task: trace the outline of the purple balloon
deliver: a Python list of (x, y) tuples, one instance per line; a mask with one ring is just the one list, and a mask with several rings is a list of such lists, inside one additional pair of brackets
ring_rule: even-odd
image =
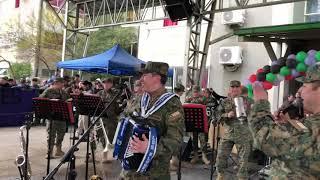
[(301, 74), (294, 69), (292, 69), (292, 74), (291, 74), (294, 78), (299, 76)]
[(287, 59), (296, 59), (296, 56), (294, 54), (290, 54)]
[(242, 84), (245, 86), (249, 85), (250, 84), (251, 84), (250, 80), (246, 79), (245, 79)]
[(317, 51), (313, 49), (312, 49), (310, 50), (309, 50), (307, 54), (310, 55), (315, 55)]
[(306, 59), (305, 60), (305, 64), (309, 66), (311, 66), (316, 63), (315, 56), (313, 55), (308, 55)]

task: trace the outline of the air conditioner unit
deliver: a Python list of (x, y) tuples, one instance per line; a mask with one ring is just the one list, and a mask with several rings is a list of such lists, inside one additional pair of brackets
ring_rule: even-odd
[(243, 25), (245, 21), (245, 10), (233, 10), (235, 11), (231, 11), (223, 12), (222, 15), (222, 24), (229, 25), (235, 25), (233, 24)]
[(220, 47), (219, 54), (219, 63), (222, 64), (230, 65), (235, 64), (241, 64), (242, 62), (242, 48), (238, 46), (230, 46), (228, 47)]

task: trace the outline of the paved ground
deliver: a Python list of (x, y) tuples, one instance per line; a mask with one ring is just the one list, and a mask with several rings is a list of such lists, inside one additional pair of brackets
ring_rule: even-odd
[[(19, 132), (18, 127), (11, 127), (9, 128), (0, 128), (0, 180), (14, 180), (19, 178), (19, 172), (14, 162), (16, 157), (20, 152)], [(30, 136), (29, 155), (32, 171), (32, 179), (37, 180), (41, 180), (46, 174), (46, 169), (47, 161), (45, 158), (47, 148), (46, 147), (46, 134), (45, 127), (32, 127), (30, 131)], [(206, 180), (210, 179), (210, 168), (202, 165), (196, 165), (194, 166), (188, 165), (188, 168), (183, 168), (182, 173), (182, 180)], [(119, 163), (115, 161), (113, 164), (103, 164), (99, 162), (96, 163), (97, 167), (97, 174), (108, 180), (117, 179), (120, 171), (120, 167)], [(85, 162), (86, 144), (82, 143), (79, 148), (81, 149), (76, 154), (76, 170), (78, 174), (77, 179), (85, 179)], [(59, 170), (55, 177), (55, 180), (61, 180), (65, 179), (67, 166), (65, 163)], [(71, 144), (70, 137), (70, 133), (67, 133), (63, 145), (63, 150), (66, 151)], [(53, 159), (51, 162), (51, 169), (59, 163), (59, 159)], [(89, 163), (89, 176), (93, 175), (93, 163)], [(96, 160), (101, 159), (101, 149), (100, 147), (96, 153)], [(228, 179), (235, 179), (235, 177), (231, 174), (233, 170), (232, 167)], [(177, 179), (176, 173), (172, 171), (172, 179)]]

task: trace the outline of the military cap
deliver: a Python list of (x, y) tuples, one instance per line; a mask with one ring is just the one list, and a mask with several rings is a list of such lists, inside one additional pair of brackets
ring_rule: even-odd
[(200, 92), (201, 89), (200, 86), (196, 85), (193, 85), (192, 90), (192, 92)]
[(231, 82), (230, 80), (230, 87), (240, 87), (241, 85), (240, 81), (236, 80), (232, 80)]
[(86, 80), (82, 82), (83, 84), (83, 85), (87, 86), (91, 86), (92, 84), (92, 83)]
[(145, 66), (142, 70), (142, 73), (156, 73), (160, 75), (167, 76), (169, 65), (166, 63), (160, 62), (156, 62), (148, 61)]
[(184, 92), (185, 92), (185, 88), (182, 84), (178, 83), (177, 83), (176, 87), (174, 89), (175, 91)]
[(107, 78), (102, 81), (104, 83), (113, 83), (113, 79), (111, 78)]
[(64, 79), (60, 77), (58, 77), (54, 79), (53, 82), (54, 83), (61, 82), (59, 83), (64, 83)]
[(307, 76), (303, 77), (296, 78), (297, 81), (305, 83), (311, 83), (315, 81), (320, 81), (320, 63), (316, 63), (316, 64), (310, 67), (309, 68), (306, 73), (306, 75)]

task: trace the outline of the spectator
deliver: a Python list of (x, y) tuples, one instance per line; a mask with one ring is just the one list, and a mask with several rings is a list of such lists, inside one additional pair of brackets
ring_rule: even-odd
[(31, 87), (27, 84), (27, 82), (25, 78), (21, 78), (19, 84), (16, 86), (15, 87), (23, 88), (27, 89)]
[(102, 82), (99, 78), (95, 80), (94, 85), (93, 91), (94, 93), (95, 94), (104, 89), (103, 88)]
[(8, 82), (8, 77), (5, 76), (5, 77), (0, 78), (0, 87), (10, 87), (10, 84)]
[(76, 84), (80, 84), (78, 83), (82, 80), (80, 80), (80, 75), (76, 74), (74, 77), (74, 82), (75, 80)]
[(40, 88), (39, 83), (39, 82), (38, 78), (34, 77), (36, 78), (32, 78), (31, 84), (31, 88), (35, 89), (39, 89)]
[(8, 82), (11, 88), (12, 87), (18, 85), (16, 84), (16, 80), (15, 80), (11, 78), (7, 80), (9, 81)]
[(72, 80), (71, 79), (69, 76), (65, 76), (63, 77), (64, 81), (64, 89), (67, 89), (68, 88), (70, 84), (68, 83)]

